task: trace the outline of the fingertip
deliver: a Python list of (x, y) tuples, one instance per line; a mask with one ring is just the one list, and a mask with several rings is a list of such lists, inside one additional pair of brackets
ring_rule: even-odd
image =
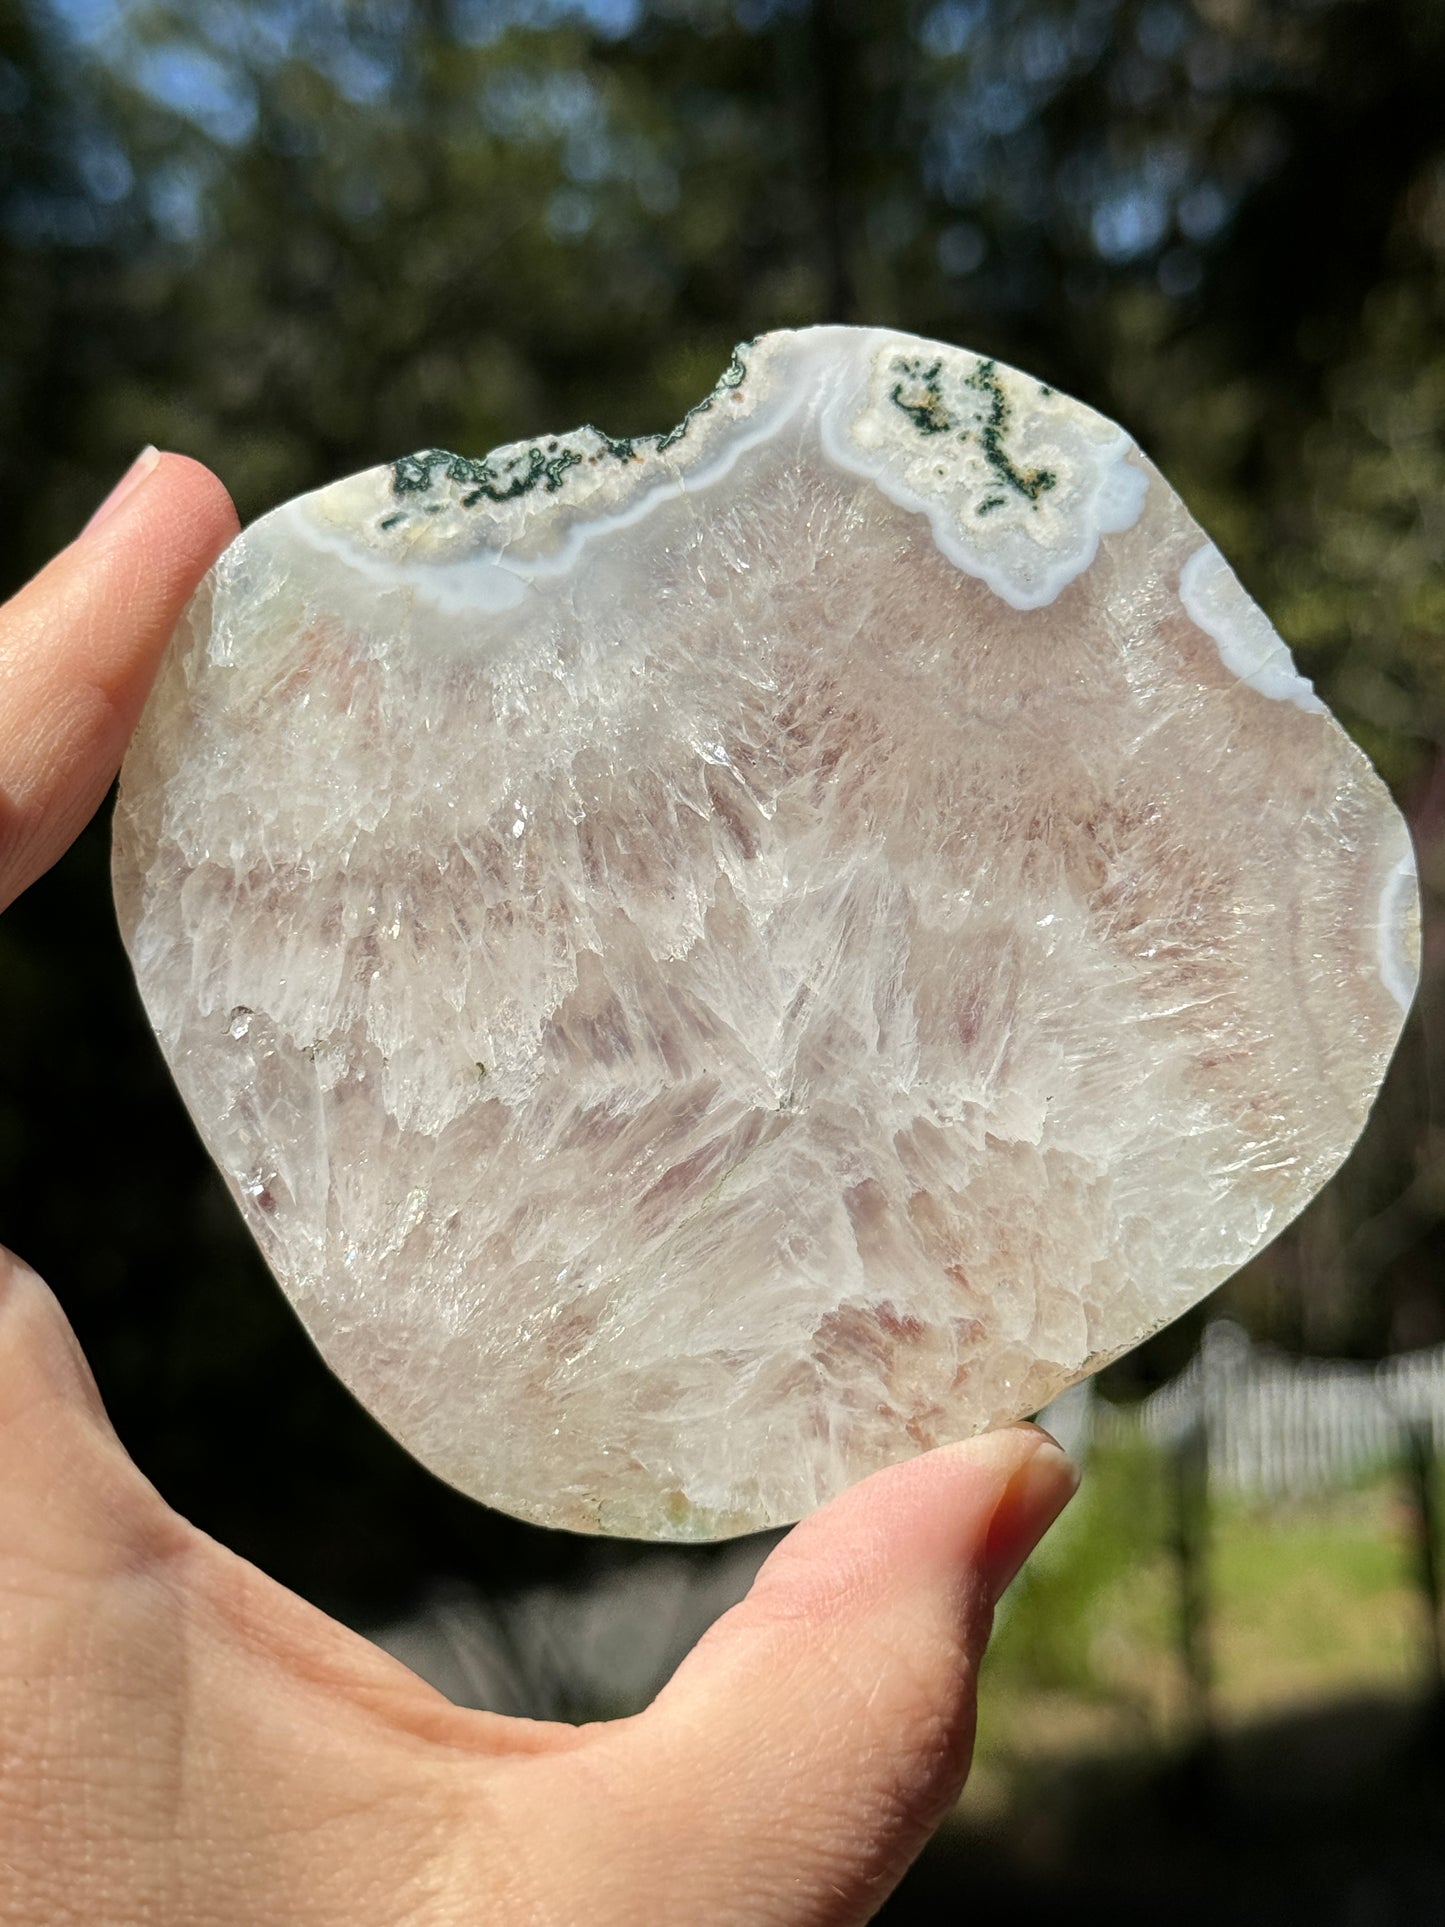
[(162, 451), (156, 474), (185, 506), (185, 510), (197, 534), (212, 543), (214, 553), (231, 541), (240, 531), (240, 520), (228, 489), (216, 474), (200, 461), (181, 453)]
[(121, 760), (169, 638), (197, 584), (240, 526), (228, 490), (208, 468), (187, 456), (146, 450), (128, 469), (80, 535), (0, 610), (0, 780), (7, 806), (0, 818), (0, 904), (6, 903), (54, 861), (95, 809)]
[(92, 557), (105, 546), (131, 551), (138, 540), (166, 552), (197, 574), (239, 531), (240, 521), (228, 490), (218, 476), (203, 463), (185, 454), (148, 447), (137, 457), (95, 511), (71, 548)]
[(1080, 1470), (1055, 1439), (1041, 1428), (1027, 1427), (1035, 1438), (1009, 1473), (993, 1508), (980, 1557), (980, 1569), (991, 1605), (995, 1605), (1072, 1498), (1080, 1483)]
[(238, 517), (225, 484), (201, 462), (177, 453), (144, 450), (79, 537), (23, 595), (33, 601), (31, 631), (36, 635), (35, 688), (52, 698), (88, 688), (105, 699), (105, 727), (70, 761), (73, 772), (103, 786), (109, 781), (138, 718), (165, 647), (186, 604), (211, 564), (239, 530)]
[(798, 1524), (763, 1567), (748, 1604), (781, 1617), (830, 1616), (846, 1604), (911, 1585), (950, 1583), (992, 1605), (1077, 1486), (1079, 1473), (1055, 1439), (1036, 1425), (1020, 1423), (998, 1428), (887, 1467), (856, 1484)]

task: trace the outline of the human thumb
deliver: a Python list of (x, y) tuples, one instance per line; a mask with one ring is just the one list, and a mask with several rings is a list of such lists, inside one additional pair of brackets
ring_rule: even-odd
[(1078, 1472), (1054, 1440), (1034, 1426), (1016, 1425), (874, 1474), (798, 1526), (765, 1563), (748, 1597), (714, 1626), (648, 1713), (629, 1725), (626, 1742), (651, 1809), (647, 1835), (662, 1858), (684, 1841), (687, 1861), (638, 1871), (675, 1891), (677, 1919), (753, 1927), (834, 1927), (868, 1920), (956, 1799), (967, 1775), (973, 1740), (977, 1675), (996, 1601), (1076, 1488)]

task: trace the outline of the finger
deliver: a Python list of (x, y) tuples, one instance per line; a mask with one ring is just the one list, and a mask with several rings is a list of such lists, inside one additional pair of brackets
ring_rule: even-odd
[[(976, 1679), (996, 1600), (1076, 1488), (1077, 1472), (1058, 1446), (1036, 1427), (1017, 1426), (936, 1452), (868, 1479), (797, 1528), (767, 1562), (747, 1599), (716, 1625), (648, 1714), (617, 1734), (630, 1759), (618, 1782), (648, 1788), (648, 1835), (665, 1856), (668, 1841), (690, 1840), (685, 1877), (696, 1893), (679, 1898), (679, 1917), (759, 1923), (846, 1923), (867, 1921), (961, 1791), (972, 1749)], [(705, 1895), (733, 1894), (734, 1912), (708, 1912)], [(640, 1875), (679, 1877), (676, 1861)]]
[(239, 526), (225, 487), (202, 466), (186, 457), (147, 450), (84, 532), (0, 610), (0, 908), (54, 862), (98, 806), (120, 763), (168, 637), (204, 571)]
[(33, 1577), (40, 1573), (78, 1578), (136, 1562), (180, 1525), (123, 1450), (109, 1424), (89, 1369), (66, 1319), (42, 1280), (12, 1253), (0, 1247), (0, 1600), (12, 1597), (17, 1585), (33, 1590)]

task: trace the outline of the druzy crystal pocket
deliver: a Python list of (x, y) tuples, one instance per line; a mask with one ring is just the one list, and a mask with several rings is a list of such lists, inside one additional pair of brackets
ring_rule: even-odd
[(590, 427), (471, 460), (432, 450), (339, 483), (263, 517), (222, 556), (180, 626), (124, 771), (115, 842), (119, 914), (147, 1008), (186, 1102), (268, 1259), (328, 1362), (414, 1454), (465, 1491), (526, 1517), (585, 1530), (706, 1538), (790, 1520), (877, 1465), (1032, 1410), (1202, 1297), (1277, 1233), (1340, 1163), (1363, 1124), (1415, 986), (1417, 889), (1407, 833), (1385, 790), (1166, 483), (1115, 425), (1026, 376), (959, 350), (877, 330), (772, 334), (740, 349), (715, 390), (670, 435), (617, 441)]

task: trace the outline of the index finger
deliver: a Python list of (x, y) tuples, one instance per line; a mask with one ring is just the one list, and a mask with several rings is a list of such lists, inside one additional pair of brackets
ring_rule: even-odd
[(240, 525), (226, 489), (210, 471), (188, 457), (147, 451), (86, 530), (0, 610), (0, 908), (12, 900), (61, 855), (103, 799), (138, 719), (165, 644), (197, 582)]

